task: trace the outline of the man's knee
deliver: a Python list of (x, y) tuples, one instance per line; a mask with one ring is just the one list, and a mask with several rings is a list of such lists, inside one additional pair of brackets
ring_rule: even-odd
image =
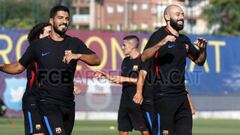
[(163, 131), (162, 135), (169, 135), (169, 131), (167, 130), (163, 130)]
[(177, 135), (192, 135), (192, 130), (190, 129), (184, 128), (186, 129), (176, 130), (175, 133)]
[(34, 133), (36, 134), (32, 134), (35, 135), (44, 135), (44, 133)]
[(150, 131), (142, 131), (142, 135), (150, 135), (149, 132)]
[(119, 135), (128, 135), (128, 132), (126, 131), (119, 131)]

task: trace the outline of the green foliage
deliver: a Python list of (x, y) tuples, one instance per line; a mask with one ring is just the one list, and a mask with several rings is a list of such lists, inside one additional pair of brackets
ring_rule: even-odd
[(8, 19), (5, 23), (5, 27), (10, 28), (15, 28), (26, 29), (30, 29), (33, 25), (32, 19), (28, 18), (18, 19), (20, 18), (16, 18), (14, 19)]
[[(57, 0), (0, 0), (0, 24), (2, 27), (13, 28), (24, 29), (28, 29), (30, 28), (34, 25), (41, 22), (47, 22), (48, 20), (50, 9), (55, 5), (62, 1)], [(68, 0), (67, 0), (61, 2), (64, 2), (69, 5), (70, 0)]]
[(204, 9), (203, 16), (206, 16), (208, 21), (209, 28), (212, 28), (212, 26), (217, 25), (219, 25), (219, 28), (216, 32), (215, 30), (215, 34), (220, 34), (227, 35), (231, 34), (232, 35), (240, 35), (240, 15), (239, 0), (210, 0), (209, 3), (209, 5)]

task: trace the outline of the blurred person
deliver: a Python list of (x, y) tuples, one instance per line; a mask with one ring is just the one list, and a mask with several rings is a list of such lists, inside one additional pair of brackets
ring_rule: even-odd
[(38, 65), (37, 74), (39, 86), (38, 91), (40, 100), (39, 101), (39, 105), (40, 111), (43, 116), (44, 123), (46, 127), (48, 134), (53, 135), (71, 135), (72, 130), (74, 125), (75, 113), (75, 105), (73, 91), (73, 82), (74, 74), (76, 69), (77, 61), (80, 60), (91, 66), (98, 65), (100, 64), (100, 60), (98, 56), (91, 50), (87, 48), (83, 42), (77, 38), (71, 37), (65, 34), (68, 28), (70, 16), (69, 10), (66, 6), (57, 5), (51, 9), (50, 14), (50, 22), (52, 25), (52, 31), (50, 36), (34, 41), (32, 43), (27, 49), (19, 61), (20, 64), (16, 67), (12, 67), (11, 65), (7, 64), (0, 64), (0, 70), (7, 73), (12, 74), (17, 74), (23, 72), (31, 63), (36, 62)]
[[(42, 121), (42, 117), (39, 111), (38, 103), (39, 97), (37, 92), (38, 84), (36, 74), (37, 76), (37, 63), (32, 62), (27, 68), (27, 82), (26, 89), (23, 96), (22, 101), (22, 108), (24, 116), (25, 135), (43, 135), (46, 131)], [(52, 27), (50, 23), (40, 23), (36, 25), (29, 31), (27, 39), (30, 44), (34, 41), (45, 37), (50, 35), (51, 31), (51, 27)], [(15, 63), (6, 65), (12, 69), (14, 68), (17, 69), (22, 65), (18, 62), (15, 62)], [(3, 69), (5, 65), (1, 64), (0, 67)]]
[(103, 72), (97, 71), (95, 75), (98, 78), (103, 77), (113, 82), (118, 84), (122, 84), (122, 92), (119, 109), (118, 112), (118, 125), (119, 135), (128, 135), (128, 132), (133, 130), (134, 129), (138, 131), (141, 131), (141, 134), (145, 135), (149, 135), (149, 129), (147, 128), (147, 124), (144, 118), (144, 114), (142, 110), (140, 105), (135, 104), (132, 100), (133, 97), (136, 92), (136, 86), (138, 73), (141, 65), (141, 55), (139, 51), (138, 50), (139, 42), (139, 38), (134, 35), (130, 35), (123, 38), (123, 45), (122, 47), (124, 52), (126, 56), (122, 62), (121, 69), (121, 75), (119, 76), (113, 76)]
[[(188, 93), (186, 90), (184, 81), (185, 81), (184, 75), (185, 75), (186, 58), (188, 57), (197, 64), (201, 66), (205, 63), (206, 57), (206, 40), (202, 38), (198, 38), (196, 42), (195, 42), (198, 47), (198, 49), (194, 47), (189, 38), (183, 34), (180, 34), (179, 31), (183, 29), (184, 25), (184, 15), (183, 11), (180, 6), (176, 5), (170, 5), (165, 8), (164, 14), (164, 18), (166, 22), (166, 26), (162, 27), (152, 34), (142, 54), (141, 58), (144, 62), (145, 71), (147, 71), (147, 74), (154, 77), (147, 81), (153, 88), (154, 110), (156, 113), (157, 126), (158, 128), (157, 135), (192, 135), (192, 114), (189, 102), (187, 95)], [(142, 92), (145, 90), (142, 90), (143, 81), (139, 82), (141, 84), (137, 84), (137, 91), (133, 99), (135, 103), (140, 104), (143, 102)]]
[(7, 107), (2, 99), (0, 97), (0, 117), (1, 117), (5, 116), (6, 110), (7, 112)]
[[(45, 133), (46, 131), (42, 121), (42, 117), (39, 111), (38, 100), (39, 102), (39, 97), (37, 92), (38, 84), (36, 74), (37, 76), (37, 63), (31, 63), (27, 68), (27, 83), (25, 92), (22, 99), (22, 107), (24, 115), (24, 119), (25, 135), (32, 135), (30, 134), (36, 135), (40, 135)], [(34, 41), (38, 39), (46, 37), (50, 35), (51, 31), (51, 24), (49, 23), (40, 23), (36, 25), (35, 25), (30, 31), (28, 35), (28, 41), (30, 44)], [(19, 64), (21, 63), (17, 63), (15, 64)]]

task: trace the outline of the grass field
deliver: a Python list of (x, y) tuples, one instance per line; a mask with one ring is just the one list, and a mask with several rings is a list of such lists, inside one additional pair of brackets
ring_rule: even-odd
[[(205, 120), (201, 119), (203, 120), (194, 120), (194, 122), (193, 135), (240, 135), (240, 120)], [(116, 122), (114, 121), (76, 121), (73, 133), (72, 135), (117, 135), (118, 133), (116, 127)], [(0, 118), (0, 135), (22, 135), (24, 134), (23, 121), (22, 119), (10, 118), (12, 119)], [(129, 134), (132, 135), (139, 135), (139, 133), (137, 132), (133, 132)]]

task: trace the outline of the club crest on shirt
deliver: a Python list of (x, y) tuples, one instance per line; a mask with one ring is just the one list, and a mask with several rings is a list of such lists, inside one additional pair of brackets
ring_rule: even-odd
[(138, 71), (138, 65), (134, 65), (133, 67), (133, 71)]
[(41, 124), (36, 124), (35, 126), (36, 130), (40, 130), (41, 128)]
[(62, 133), (62, 129), (60, 127), (56, 127), (58, 128), (55, 128), (55, 130), (57, 134), (61, 134)]

